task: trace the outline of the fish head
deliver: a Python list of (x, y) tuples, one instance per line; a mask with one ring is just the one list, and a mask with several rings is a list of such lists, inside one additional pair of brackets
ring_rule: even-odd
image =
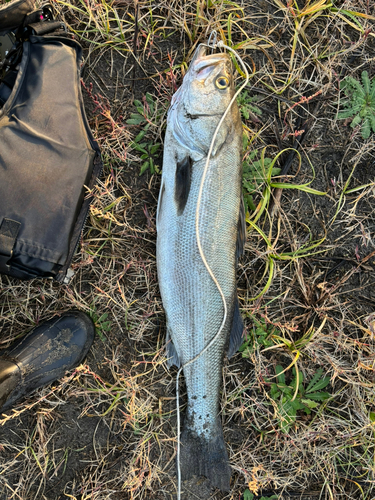
[(189, 114), (196, 116), (210, 114), (215, 115), (224, 113), (230, 102), (234, 94), (234, 83), (231, 60), (227, 53), (219, 53), (207, 55), (207, 47), (201, 43), (198, 47), (194, 55), (187, 73), (184, 79), (183, 85), (185, 88), (185, 106)]
[[(173, 128), (175, 137), (182, 144), (190, 149), (200, 151), (203, 155), (207, 153), (215, 130), (221, 118), (229, 106), (235, 92), (231, 58), (225, 53), (207, 54), (207, 47), (201, 43), (196, 50), (192, 59), (189, 69), (184, 78), (182, 85), (174, 95), (172, 99), (169, 120)], [(228, 137), (236, 126), (242, 127), (237, 104), (234, 102), (219, 130), (213, 154)]]
[(228, 55), (223, 53), (213, 54), (207, 55), (207, 48), (203, 45), (199, 45), (194, 55), (188, 71), (184, 80), (189, 98), (187, 104), (188, 111), (194, 116), (203, 113), (223, 114), (232, 99), (234, 92), (234, 85), (232, 69), (232, 63)]

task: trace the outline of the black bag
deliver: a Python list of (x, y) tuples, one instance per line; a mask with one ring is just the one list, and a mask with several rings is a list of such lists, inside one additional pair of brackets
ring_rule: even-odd
[(24, 21), (26, 16), (30, 13), (34, 11), (35, 7), (35, 0), (14, 0), (0, 5), (0, 35), (3, 35), (11, 31), (18, 29), (18, 27), (22, 25)]
[[(0, 111), (0, 273), (23, 279), (30, 279), (34, 277), (53, 277), (59, 281), (67, 281), (69, 277), (68, 269), (80, 238), (91, 200), (87, 193), (94, 185), (102, 167), (99, 148), (90, 131), (84, 109), (80, 86), (81, 48), (78, 43), (66, 36), (61, 36), (63, 25), (52, 20), (32, 24), (23, 24), (16, 34), (18, 40), (3, 64), (8, 69), (2, 80), (3, 90), (0, 94), (7, 97)], [(0, 11), (0, 33), (2, 29), (1, 9)], [(28, 14), (28, 18), (33, 21), (33, 16)]]

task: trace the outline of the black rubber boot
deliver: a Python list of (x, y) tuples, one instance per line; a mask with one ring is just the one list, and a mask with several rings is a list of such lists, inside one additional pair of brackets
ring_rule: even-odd
[(43, 323), (34, 329), (23, 339), (0, 356), (0, 411), (7, 409), (13, 405), (22, 397), (43, 386), (64, 376), (65, 372), (79, 365), (88, 353), (94, 338), (95, 328), (91, 319), (84, 313), (77, 311), (65, 313), (59, 317)]

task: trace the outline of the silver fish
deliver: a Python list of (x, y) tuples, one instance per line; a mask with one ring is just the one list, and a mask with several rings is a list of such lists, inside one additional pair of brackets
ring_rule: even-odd
[(229, 357), (237, 350), (242, 341), (243, 325), (239, 310), (236, 286), (236, 263), (238, 255), (242, 253), (246, 234), (244, 222), (241, 181), (242, 177), (242, 126), (237, 103), (233, 103), (217, 134), (204, 183), (199, 210), (199, 237), (204, 256), (223, 293), (227, 307), (227, 318), (220, 334), (211, 347), (188, 366), (184, 365), (198, 355), (218, 333), (224, 318), (224, 306), (222, 296), (204, 264), (198, 248), (195, 222), (199, 192), (208, 153), (215, 130), (235, 92), (230, 57), (223, 53), (207, 55), (205, 46), (199, 45), (181, 86), (172, 98), (165, 139), (162, 178), (157, 211), (157, 259), (158, 279), (167, 321), (167, 353), (169, 366), (182, 364), (187, 390), (188, 404), (181, 436), (181, 478), (187, 479), (194, 475), (203, 475), (209, 478), (213, 486), (229, 491), (230, 470), (219, 413), (223, 358), (226, 350)]

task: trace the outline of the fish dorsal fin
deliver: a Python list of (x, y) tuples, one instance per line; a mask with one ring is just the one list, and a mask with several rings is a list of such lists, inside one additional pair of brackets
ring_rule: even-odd
[(236, 296), (235, 300), (233, 318), (232, 325), (227, 353), (228, 358), (232, 357), (236, 353), (243, 342), (243, 336), (244, 326), (242, 318), (240, 313), (239, 306), (238, 297)]
[(170, 368), (174, 365), (178, 368), (180, 368), (181, 364), (177, 352), (170, 335), (170, 330), (167, 325), (166, 344), (167, 366), (169, 368)]
[(191, 180), (192, 161), (190, 156), (186, 156), (181, 162), (177, 162), (175, 178), (175, 191), (174, 196), (175, 202), (177, 206), (177, 213), (179, 217), (184, 211), (188, 198), (190, 190)]
[(236, 247), (236, 256), (237, 262), (240, 257), (244, 254), (244, 249), (246, 241), (247, 236), (246, 227), (246, 219), (245, 208), (244, 204), (243, 197), (241, 197), (241, 201), (240, 208), (238, 224), (237, 242)]

